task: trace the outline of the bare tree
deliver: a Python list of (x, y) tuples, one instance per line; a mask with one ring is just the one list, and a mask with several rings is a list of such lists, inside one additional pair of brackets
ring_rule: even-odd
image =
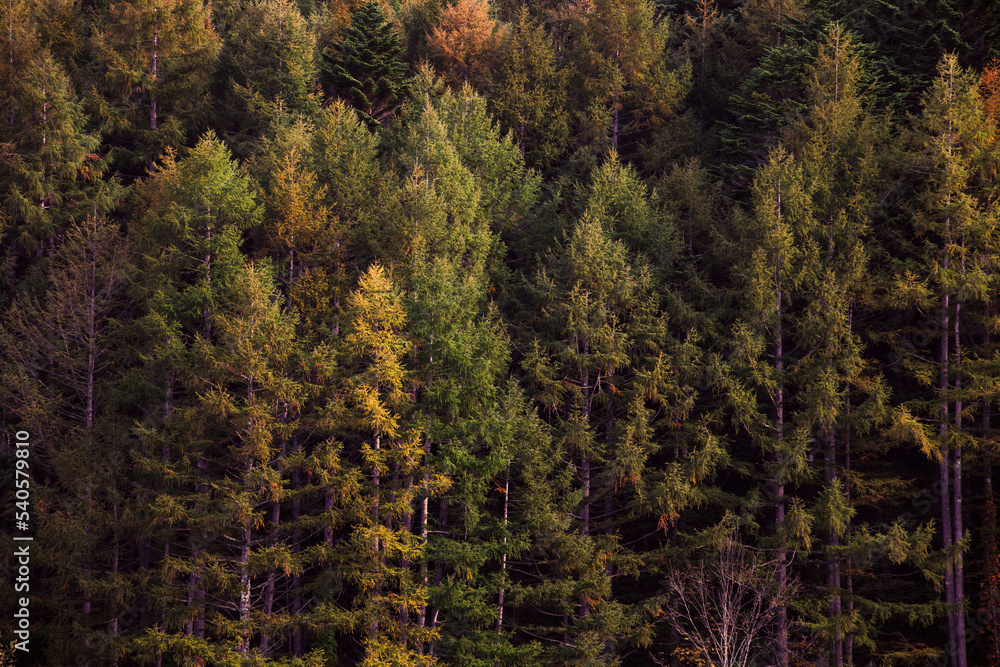
[(789, 598), (790, 588), (781, 586), (777, 577), (778, 561), (767, 559), (762, 551), (743, 546), (734, 526), (723, 534), (717, 551), (706, 560), (673, 569), (668, 573), (665, 584), (668, 591), (668, 599), (664, 609), (665, 618), (682, 638), (688, 640), (701, 657), (715, 667), (744, 667), (760, 663), (776, 638), (774, 620), (778, 609)]

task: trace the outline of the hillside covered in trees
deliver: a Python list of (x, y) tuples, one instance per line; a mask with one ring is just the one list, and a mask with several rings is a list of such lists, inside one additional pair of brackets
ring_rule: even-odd
[[(1000, 559), (992, 472), (1000, 458), (1000, 5), (984, 0), (369, 0), (0, 0), (0, 497), (3, 501), (0, 665), (525, 666), (1000, 666)], [(13, 645), (20, 607), (30, 610), (30, 653)], [(30, 577), (16, 555), (30, 537)]]

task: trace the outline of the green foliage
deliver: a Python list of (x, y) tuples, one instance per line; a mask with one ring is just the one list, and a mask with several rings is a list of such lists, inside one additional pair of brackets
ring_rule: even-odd
[[(0, 414), (4, 488), (24, 479), (13, 433), (30, 431), (30, 503), (4, 492), (3, 521), (29, 511), (32, 530), (32, 655), (38, 664), (259, 665), (635, 665), (738, 661), (695, 642), (726, 626), (719, 602), (681, 620), (682, 593), (671, 582), (716, 592), (728, 543), (750, 559), (762, 616), (736, 615), (735, 638), (770, 665), (988, 664), (1000, 624), (971, 619), (971, 588), (996, 589), (992, 506), (997, 388), (998, 70), (982, 61), (995, 48), (994, 7), (970, 1), (921, 3), (752, 0), (453, 2), (107, 0), (1, 0), (0, 10)], [(21, 567), (6, 549), (2, 569)]]
[(399, 36), (392, 24), (387, 21), (379, 4), (373, 0), (362, 5), (351, 14), (351, 25), (345, 29), (342, 40), (323, 49), (322, 66), (325, 81), (333, 93), (344, 98), (372, 125), (385, 123), (393, 114), (395, 107), (405, 98), (409, 81), (406, 75), (407, 65), (402, 61), (403, 50)]
[(236, 144), (244, 143), (247, 135), (256, 139), (268, 125), (288, 115), (310, 115), (317, 110), (319, 100), (315, 90), (318, 72), (316, 61), (316, 39), (296, 5), (289, 0), (255, 0), (242, 10), (222, 48), (216, 80), (223, 89), (223, 95), (231, 113), (227, 129), (237, 134)]
[(0, 167), (4, 185), (0, 193), (0, 227), (3, 233), (5, 285), (9, 291), (23, 278), (31, 263), (30, 256), (40, 257), (45, 248), (54, 249), (65, 230), (71, 223), (108, 212), (112, 208), (116, 191), (115, 183), (104, 180), (108, 162), (97, 152), (100, 142), (99, 137), (87, 131), (83, 109), (64, 70), (47, 50), (42, 50), (22, 61), (23, 70), (17, 71), (17, 59), (11, 58), (13, 88), (6, 107), (8, 119), (3, 132), (5, 151)]
[(665, 54), (668, 37), (669, 22), (655, 18), (653, 5), (643, 0), (623, 3), (612, 3), (598, 0), (576, 19), (574, 56), (573, 89), (578, 92), (572, 99), (578, 111), (580, 139), (594, 145), (599, 154), (612, 149), (624, 153), (627, 149), (623, 139), (640, 130), (660, 127), (673, 113), (690, 85), (690, 67), (675, 68), (669, 65)]
[(197, 1), (141, 0), (137, 2), (108, 4), (95, 16), (91, 48), (94, 54), (94, 73), (88, 73), (92, 103), (106, 135), (114, 147), (113, 156), (118, 167), (133, 177), (139, 175), (159, 157), (167, 146), (178, 149), (194, 138), (196, 132), (205, 126), (210, 104), (209, 87), (222, 41), (211, 27), (207, 6)]
[(558, 70), (555, 48), (544, 28), (531, 17), (526, 7), (521, 7), (509, 35), (504, 43), (488, 100), (491, 107), (505, 127), (511, 131), (527, 163), (540, 167), (549, 167), (565, 151), (569, 132), (569, 113), (566, 107), (566, 93), (565, 70)]

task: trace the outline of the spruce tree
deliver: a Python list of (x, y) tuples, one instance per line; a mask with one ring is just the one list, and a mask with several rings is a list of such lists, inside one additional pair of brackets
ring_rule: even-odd
[(827, 584), (829, 591), (828, 615), (832, 628), (829, 632), (832, 663), (838, 667), (853, 661), (845, 652), (841, 571), (843, 562), (839, 546), (850, 524), (850, 482), (843, 476), (849, 438), (850, 388), (855, 387), (854, 400), (876, 405), (884, 400), (881, 378), (871, 375), (869, 363), (862, 356), (862, 343), (852, 324), (856, 303), (866, 301), (874, 286), (866, 284), (869, 256), (866, 250), (868, 220), (880, 183), (880, 145), (884, 132), (878, 121), (867, 114), (859, 90), (861, 60), (851, 39), (838, 25), (832, 25), (819, 50), (816, 63), (809, 71), (809, 113), (797, 132), (804, 178), (810, 183), (811, 213), (817, 224), (804, 256), (806, 277), (801, 288), (805, 310), (797, 325), (799, 338), (819, 347), (823, 352), (801, 362), (801, 418), (810, 424), (822, 444), (824, 490), (819, 494), (817, 514), (828, 545)]
[(259, 138), (272, 123), (281, 121), (288, 114), (311, 115), (319, 107), (315, 87), (317, 83), (316, 39), (296, 5), (289, 0), (257, 0), (248, 5), (234, 22), (221, 51), (216, 79), (228, 112), (226, 128), (232, 132), (235, 145), (246, 146), (248, 142)]
[(209, 659), (216, 650), (236, 650), (236, 644), (213, 645), (210, 617), (222, 622), (240, 621), (238, 609), (211, 606), (209, 592), (216, 585), (232, 585), (234, 574), (220, 558), (220, 541), (235, 525), (221, 513), (209, 521), (188, 523), (226, 496), (215, 484), (232, 461), (226, 462), (225, 448), (210, 431), (224, 429), (224, 414), (209, 418), (204, 384), (209, 379), (204, 352), (215, 343), (223, 307), (246, 271), (239, 247), (241, 231), (255, 225), (261, 213), (247, 178), (218, 139), (207, 134), (182, 161), (168, 152), (154, 173), (139, 188), (139, 206), (132, 226), (137, 252), (132, 290), (146, 311), (138, 323), (146, 338), (142, 351), (159, 406), (148, 413), (135, 432), (143, 445), (141, 466), (154, 476), (151, 482), (153, 525), (158, 528), (153, 557), (163, 560), (155, 583), (160, 596), (154, 602), (159, 620), (147, 642), (138, 644), (136, 651), (150, 659), (162, 656)]
[[(408, 251), (401, 264), (408, 289), (406, 303), (411, 333), (418, 342), (410, 354), (411, 367), (420, 386), (414, 411), (424, 430), (425, 466), (420, 473), (424, 486), (418, 501), (419, 533), (428, 547), (418, 565), (421, 578), (429, 583), (430, 599), (411, 621), (419, 627), (440, 627), (440, 639), (425, 648), (431, 654), (465, 664), (479, 664), (512, 650), (507, 638), (497, 632), (499, 590), (491, 571), (500, 564), (500, 524), (487, 508), (495, 501), (492, 480), (503, 474), (510, 461), (508, 427), (490, 408), (501, 397), (500, 378), (505, 374), (509, 352), (495, 311), (488, 301), (500, 260), (497, 231), (524, 216), (534, 197), (534, 179), (525, 176), (520, 153), (507, 137), (501, 137), (481, 98), (466, 85), (456, 96), (447, 90), (437, 99), (414, 100), (403, 112), (415, 116), (406, 129), (388, 138), (399, 173), (405, 177), (398, 190)], [(438, 497), (426, 486), (433, 476), (445, 472), (455, 481), (447, 497)], [(425, 78), (419, 83), (434, 86), (434, 82)]]
[(652, 3), (639, 0), (618, 4), (598, 0), (578, 18), (574, 33), (576, 43), (572, 53), (574, 102), (577, 106), (581, 138), (597, 145), (600, 152), (609, 149), (628, 155), (629, 147), (623, 140), (638, 131), (659, 127), (673, 114), (689, 86), (690, 67), (671, 68), (666, 57), (666, 47), (669, 34), (668, 22), (656, 17)]
[[(535, 603), (548, 614), (563, 610), (562, 624), (542, 625), (534, 632), (573, 637), (573, 648), (555, 652), (564, 661), (595, 662), (610, 659), (618, 642), (643, 643), (651, 632), (639, 610), (652, 603), (639, 567), (640, 557), (629, 547), (633, 521), (649, 529), (670, 530), (685, 508), (704, 500), (700, 485), (711, 476), (723, 455), (708, 431), (699, 424), (679, 425), (693, 408), (691, 376), (701, 364), (700, 354), (692, 340), (676, 340), (671, 334), (645, 260), (613, 237), (639, 241), (654, 223), (634, 175), (615, 163), (614, 153), (607, 167), (596, 174), (590, 204), (571, 234), (550, 250), (531, 287), (528, 347), (522, 365), (528, 386), (551, 429), (560, 456), (571, 462), (565, 483), (576, 492), (562, 501), (574, 517), (567, 531), (552, 533), (552, 548), (563, 555), (555, 561), (550, 594)], [(633, 188), (615, 191), (614, 180), (632, 182)], [(650, 245), (651, 255), (661, 251), (662, 245)], [(664, 554), (654, 549), (650, 563)]]
[(963, 424), (963, 387), (969, 383), (961, 337), (961, 323), (967, 321), (970, 311), (985, 298), (992, 255), (992, 216), (983, 209), (974, 186), (974, 164), (983, 146), (985, 111), (978, 92), (977, 77), (961, 68), (954, 55), (947, 55), (938, 64), (938, 77), (924, 95), (924, 109), (913, 136), (914, 168), (927, 174), (912, 203), (913, 232), (916, 238), (907, 261), (900, 264), (893, 287), (895, 306), (935, 310), (937, 314), (938, 361), (911, 360), (911, 371), (927, 386), (935, 375), (937, 387), (934, 398), (914, 401), (910, 411), (936, 411), (937, 435), (932, 437), (927, 427), (910, 431), (926, 454), (938, 463), (939, 471), (945, 603), (948, 609), (949, 658), (955, 665), (967, 665), (965, 631), (965, 599), (963, 543), (965, 536), (962, 486), (969, 427)]
[(54, 250), (68, 225), (109, 211), (114, 207), (117, 190), (115, 182), (103, 180), (108, 167), (106, 159), (98, 153), (99, 137), (87, 131), (83, 109), (64, 70), (47, 50), (43, 49), (25, 60), (22, 71), (15, 70), (15, 89), (8, 101), (7, 111), (13, 121), (2, 125), (9, 149), (0, 164), (0, 178), (3, 184), (0, 194), (0, 218), (3, 222), (4, 276), (8, 291), (24, 277), (34, 258), (40, 257), (46, 249)]

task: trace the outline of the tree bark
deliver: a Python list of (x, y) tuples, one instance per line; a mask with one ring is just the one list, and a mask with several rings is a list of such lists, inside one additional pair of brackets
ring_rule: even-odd
[(509, 471), (510, 465), (508, 462), (507, 473), (505, 478), (503, 506), (503, 524), (504, 534), (502, 542), (503, 544), (503, 550), (501, 554), (501, 585), (498, 592), (498, 611), (496, 627), (498, 635), (502, 631), (504, 608), (504, 600), (505, 590), (503, 582), (506, 575), (507, 553), (507, 544), (508, 542), (506, 532), (508, 524), (509, 508)]
[[(964, 583), (964, 565), (961, 545), (963, 536), (962, 501), (962, 447), (959, 439), (953, 448), (952, 479), (953, 500), (952, 501), (955, 555), (954, 570), (955, 624), (956, 629), (957, 653), (956, 667), (967, 667), (967, 661), (965, 640)], [(953, 332), (953, 341), (955, 360), (955, 377), (954, 384), (956, 392), (961, 388), (961, 377), (960, 312), (962, 303), (960, 299), (956, 299)], [(956, 393), (954, 404), (955, 435), (960, 435), (962, 428), (962, 401), (960, 395)]]
[[(948, 646), (951, 664), (958, 665), (957, 636), (957, 621), (955, 612), (954, 565), (950, 554), (953, 541), (953, 531), (950, 482), (951, 475), (948, 444), (949, 420), (949, 410), (947, 396), (949, 385), (949, 340), (951, 331), (949, 325), (949, 304), (950, 296), (947, 291), (943, 294), (940, 324), (941, 333), (939, 357), (939, 388), (940, 394), (939, 423), (940, 444), (939, 469), (942, 521), (942, 548), (948, 555), (945, 560), (945, 595), (948, 612), (949, 639)], [(942, 258), (942, 268), (946, 271), (948, 267), (948, 253), (944, 250)]]

